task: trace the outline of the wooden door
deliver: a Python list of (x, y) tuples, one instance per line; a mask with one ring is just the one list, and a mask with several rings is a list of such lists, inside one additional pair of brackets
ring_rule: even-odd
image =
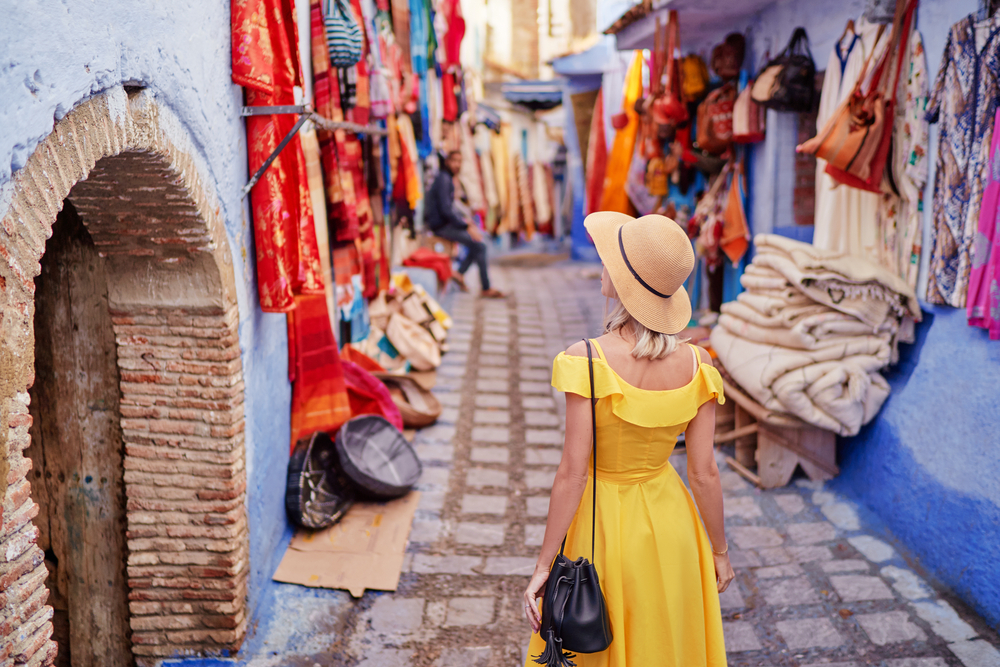
[(35, 524), (40, 528), (39, 545), (46, 553), (51, 603), (56, 610), (54, 638), (60, 643), (58, 665), (89, 667), (133, 664), (129, 639), (127, 592), (125, 570), (125, 508), (116, 345), (110, 317), (104, 264), (78, 215), (68, 200), (58, 217), (41, 263), (41, 275), (36, 279), (35, 314), (35, 381), (31, 391), (32, 443), (26, 453), (33, 460), (32, 495), (41, 508)]

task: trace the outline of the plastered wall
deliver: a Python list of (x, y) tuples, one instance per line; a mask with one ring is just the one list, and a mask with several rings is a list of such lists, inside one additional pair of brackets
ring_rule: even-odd
[(251, 610), (255, 607), (260, 587), (273, 570), (290, 535), (283, 507), (284, 477), (288, 453), (290, 388), (287, 378), (286, 323), (283, 315), (261, 313), (257, 304), (253, 267), (254, 252), (248, 210), (239, 193), (247, 178), (245, 132), (239, 113), (243, 92), (230, 81), (230, 3), (223, 0), (156, 0), (140, 3), (117, 0), (68, 0), (44, 3), (0, 0), (0, 157), (0, 218), (7, 212), (12, 194), (11, 174), (23, 167), (38, 144), (51, 132), (55, 123), (80, 103), (105, 90), (123, 83), (150, 89), (159, 103), (169, 108), (195, 145), (194, 157), (199, 176), (216, 191), (234, 262), (239, 310), (239, 335), (246, 386), (246, 434), (251, 564), (249, 591)]

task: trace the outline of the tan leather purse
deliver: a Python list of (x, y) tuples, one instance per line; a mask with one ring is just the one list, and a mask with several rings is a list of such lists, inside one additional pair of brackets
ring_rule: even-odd
[(797, 151), (814, 154), (828, 162), (826, 172), (845, 185), (873, 192), (880, 192), (892, 137), (896, 92), (905, 51), (908, 46), (916, 0), (905, 0), (898, 3), (889, 43), (875, 67), (868, 92), (860, 91), (874, 52), (866, 61), (864, 70), (852, 92), (826, 124), (819, 134), (797, 147)]

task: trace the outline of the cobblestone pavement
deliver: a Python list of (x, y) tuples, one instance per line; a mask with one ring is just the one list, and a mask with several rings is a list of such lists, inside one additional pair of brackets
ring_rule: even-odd
[[(599, 331), (604, 306), (594, 268), (562, 263), (548, 268), (493, 269), (499, 286), (513, 293), (507, 301), (484, 301), (460, 294), (451, 305), (455, 322), (436, 391), (446, 408), (438, 424), (419, 433), (415, 442), (426, 469), (419, 487), (422, 494), (399, 590), (392, 594), (368, 593), (348, 614), (331, 656), (335, 664), (357, 664), (364, 667), (521, 665), (530, 630), (523, 618), (521, 596), (542, 538), (550, 488), (560, 456), (565, 401), (549, 387), (552, 357), (571, 343)], [(786, 488), (760, 492), (723, 466), (727, 528), (737, 579), (721, 599), (730, 666), (780, 666), (983, 667), (1000, 665), (996, 633), (947, 593), (936, 590), (916, 574), (889, 542), (874, 535), (853, 504), (818, 485), (802, 481)], [(685, 460), (681, 452), (671, 460), (685, 478)]]

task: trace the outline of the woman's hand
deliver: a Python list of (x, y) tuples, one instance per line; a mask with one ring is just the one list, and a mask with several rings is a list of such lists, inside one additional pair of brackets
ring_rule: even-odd
[(730, 563), (728, 554), (719, 555), (713, 553), (713, 556), (717, 579), (718, 591), (720, 594), (726, 590), (734, 578), (734, 572)]
[(549, 575), (549, 571), (544, 569), (540, 569), (536, 567), (535, 571), (524, 594), (524, 612), (528, 621), (531, 624), (533, 632), (537, 633), (540, 627), (541, 615), (538, 605), (538, 594), (544, 587)]

